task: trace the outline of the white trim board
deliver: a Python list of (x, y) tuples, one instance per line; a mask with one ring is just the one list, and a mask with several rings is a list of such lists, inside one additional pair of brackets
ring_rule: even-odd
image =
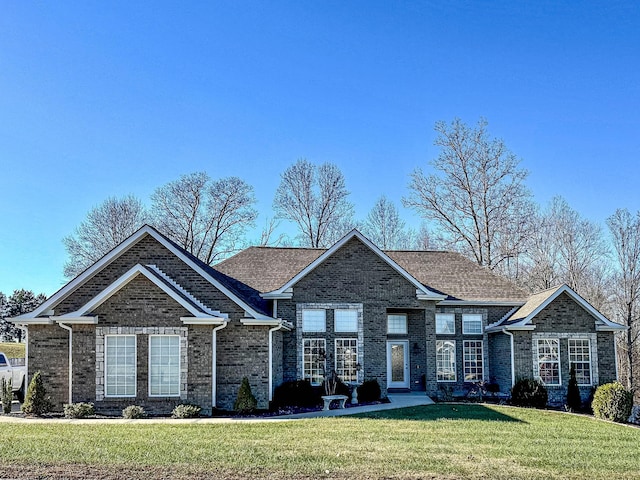
[(145, 225), (87, 269), (59, 290), (32, 312), (16, 317), (15, 321), (21, 321), (43, 315), (70, 295), (79, 287), (119, 256), (148, 235), (152, 237), (205, 279), (226, 296), (254, 318), (267, 320), (272, 318), (258, 312), (206, 272), (198, 265), (185, 255), (151, 226)]
[(262, 294), (262, 297), (268, 299), (291, 298), (291, 288), (299, 281), (321, 264), (354, 237), (359, 240), (397, 272), (416, 287), (416, 295), (419, 300), (431, 300), (440, 301), (444, 300), (446, 296), (432, 291), (419, 282), (416, 278), (411, 275), (357, 230), (353, 229), (327, 250), (315, 260), (302, 270), (280, 288), (276, 290)]

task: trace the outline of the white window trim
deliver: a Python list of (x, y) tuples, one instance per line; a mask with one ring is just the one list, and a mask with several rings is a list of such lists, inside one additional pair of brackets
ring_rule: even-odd
[[(326, 309), (318, 308), (303, 308), (302, 311), (302, 332), (307, 333), (326, 333)], [(305, 312), (309, 312), (314, 311), (323, 312), (324, 318), (324, 325), (322, 330), (314, 329), (307, 329), (305, 323), (304, 319), (305, 315)]]
[[(181, 383), (182, 363), (181, 336), (173, 334), (150, 334), (148, 338), (148, 396), (151, 398), (179, 398), (181, 395)], [(151, 394), (151, 341), (152, 337), (177, 337), (178, 339), (178, 393), (174, 395)]]
[[(325, 353), (324, 366), (323, 370), (326, 371), (326, 339), (317, 337), (307, 337), (302, 339), (302, 359), (303, 365), (302, 374), (303, 380), (307, 379), (305, 368), (306, 363), (305, 358), (305, 341), (320, 341), (324, 343), (324, 349)], [(320, 386), (323, 382), (313, 383), (312, 377), (309, 379), (312, 386)]]
[[(137, 335), (133, 334), (106, 334), (104, 338), (104, 398), (133, 398), (137, 397), (137, 379)], [(109, 337), (134, 337), (134, 355), (135, 359), (134, 368), (134, 395), (107, 395), (107, 377), (108, 365), (107, 342)]]
[[(462, 315), (462, 331), (463, 335), (483, 335), (484, 333), (483, 316), (482, 314), (471, 314), (467, 313)], [(468, 316), (479, 317), (480, 319), (480, 332), (467, 332), (465, 329), (465, 317), (470, 317)]]
[[(455, 314), (453, 313), (436, 313), (436, 335), (455, 335), (456, 331), (455, 318)], [(437, 327), (438, 323), (437, 320), (438, 316), (444, 316), (449, 317), (453, 319), (453, 332), (450, 333), (446, 332), (438, 332)]]
[[(343, 337), (339, 338), (334, 338), (334, 368), (339, 377), (340, 376), (338, 372), (338, 342), (347, 340), (351, 341), (355, 341), (356, 355), (356, 365), (358, 364), (358, 360), (360, 347), (358, 340), (354, 337)], [(359, 383), (359, 373), (356, 367), (355, 374), (356, 381), (345, 381), (341, 379), (344, 383)]]
[(589, 359), (589, 377), (591, 382), (587, 384), (578, 383), (578, 386), (593, 386), (593, 374), (592, 359), (591, 338), (581, 337), (579, 338), (571, 338), (567, 339), (568, 357), (569, 367), (569, 371), (571, 371), (571, 367), (572, 363), (588, 363), (586, 362), (571, 362), (571, 341), (588, 341)]
[[(387, 313), (387, 334), (390, 335), (408, 335), (408, 315), (405, 313)], [(393, 332), (389, 331), (389, 317), (391, 316), (399, 316), (404, 317), (405, 321), (404, 324), (405, 328), (404, 332)]]
[[(463, 378), (464, 382), (468, 383), (472, 383), (476, 382), (481, 381), (485, 378), (484, 374), (485, 370), (484, 351), (484, 340), (463, 340)], [(466, 367), (467, 361), (466, 363), (465, 353), (467, 346), (469, 342), (480, 343), (480, 350), (481, 366), (482, 364), (480, 379), (478, 380), (472, 380), (466, 381)]]
[[(334, 309), (334, 332), (339, 333), (357, 333), (358, 329), (358, 314), (357, 310), (351, 309)], [(336, 320), (337, 316), (337, 312), (347, 312), (355, 314), (355, 320), (353, 329), (338, 329), (338, 324)], [(326, 316), (325, 318), (325, 326), (326, 324)]]
[[(552, 387), (562, 386), (562, 376), (561, 353), (561, 345), (560, 338), (554, 337), (549, 337), (547, 338), (542, 338), (536, 339), (537, 367), (537, 376), (542, 382), (546, 386), (554, 386)], [(540, 349), (539, 349), (541, 341), (549, 341), (551, 340), (557, 342), (558, 350), (558, 383), (547, 383), (543, 381), (540, 375), (540, 363), (554, 363), (552, 362), (541, 362), (540, 359)]]
[[(457, 344), (456, 340), (444, 339), (437, 339), (436, 342), (436, 378), (437, 382), (442, 383), (457, 383)], [(454, 380), (441, 380), (437, 378), (438, 376), (437, 370), (438, 366), (438, 361), (437, 342), (448, 342), (453, 343), (454, 355), (453, 372), (454, 370)]]

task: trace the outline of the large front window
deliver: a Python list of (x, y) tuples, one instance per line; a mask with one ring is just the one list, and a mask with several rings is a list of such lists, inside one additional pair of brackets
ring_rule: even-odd
[(575, 374), (578, 385), (592, 385), (591, 374), (590, 339), (569, 339), (568, 343), (569, 353), (569, 366), (575, 370)]
[(437, 377), (437, 381), (445, 381), (456, 382), (456, 348), (455, 341), (449, 340), (436, 340), (436, 355)]
[(303, 373), (304, 379), (309, 380), (312, 385), (319, 385), (322, 383), (324, 375), (326, 358), (326, 344), (325, 339), (303, 339)]
[(323, 309), (304, 309), (302, 312), (302, 332), (326, 332), (326, 311)]
[(542, 382), (547, 385), (560, 385), (561, 381), (560, 376), (560, 360), (559, 339), (537, 339), (537, 350), (538, 368), (539, 376)]
[(149, 392), (150, 396), (180, 396), (180, 337), (176, 335), (151, 335), (149, 338)]
[(346, 339), (335, 339), (335, 365), (336, 373), (343, 382), (357, 382), (357, 339), (353, 338)]
[(478, 382), (483, 380), (483, 341), (473, 341), (464, 341), (463, 348), (464, 366), (463, 364), (464, 372), (464, 382)]
[(136, 335), (106, 335), (105, 340), (105, 395), (109, 397), (136, 397)]

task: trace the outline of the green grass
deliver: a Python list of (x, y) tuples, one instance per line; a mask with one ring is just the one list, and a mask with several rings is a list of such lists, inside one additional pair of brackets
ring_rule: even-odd
[(555, 412), (482, 405), (436, 405), (375, 413), (356, 417), (328, 418), (289, 422), (211, 424), (103, 424), (97, 425), (0, 423), (0, 442), (9, 448), (0, 449), (0, 471), (11, 466), (58, 468), (67, 473), (75, 468), (90, 468), (91, 472), (145, 469), (148, 476), (156, 472), (159, 478), (170, 472), (174, 478), (205, 478), (205, 472), (212, 472), (220, 478), (264, 477), (275, 478), (516, 478), (608, 478), (640, 478), (640, 429)]
[(25, 343), (4, 342), (0, 342), (0, 351), (6, 354), (10, 358), (25, 358)]

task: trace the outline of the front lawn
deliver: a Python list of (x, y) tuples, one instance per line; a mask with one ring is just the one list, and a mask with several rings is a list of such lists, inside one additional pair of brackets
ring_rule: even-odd
[(556, 412), (483, 405), (435, 405), (374, 413), (360, 416), (281, 422), (206, 424), (108, 424), (90, 425), (68, 424), (0, 423), (0, 471), (7, 477), (28, 476), (78, 478), (180, 478), (192, 480), (203, 478), (404, 478), (590, 478), (640, 478), (640, 429), (597, 421), (587, 417), (569, 415)]
[(5, 342), (0, 342), (0, 351), (6, 354), (10, 358), (25, 358), (25, 343)]

